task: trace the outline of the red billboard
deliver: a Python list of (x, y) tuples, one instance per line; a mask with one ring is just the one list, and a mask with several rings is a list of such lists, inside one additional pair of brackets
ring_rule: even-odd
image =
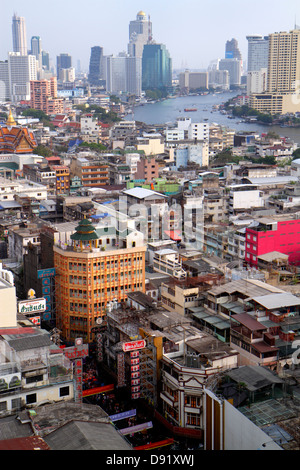
[(146, 344), (146, 341), (144, 340), (139, 340), (130, 342), (126, 343), (123, 343), (123, 344), (122, 348), (124, 352), (133, 351), (145, 348)]

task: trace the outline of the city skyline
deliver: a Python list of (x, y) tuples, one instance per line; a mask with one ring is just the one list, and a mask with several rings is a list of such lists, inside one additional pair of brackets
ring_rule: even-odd
[(107, 4), (101, 1), (88, 0), (83, 8), (81, 3), (75, 1), (71, 3), (53, 0), (50, 10), (45, 8), (44, 4), (28, 0), (25, 4), (19, 0), (13, 0), (0, 17), (0, 60), (6, 60), (8, 52), (13, 50), (12, 37), (12, 18), (14, 13), (25, 18), (26, 24), (28, 48), (32, 36), (40, 36), (43, 50), (49, 52), (54, 66), (56, 62), (56, 56), (65, 52), (72, 56), (74, 65), (80, 60), (82, 68), (87, 71), (91, 48), (98, 45), (102, 47), (105, 55), (116, 54), (127, 50), (129, 39), (129, 22), (135, 19), (138, 11), (143, 10), (151, 18), (153, 38), (156, 42), (165, 44), (172, 58), (174, 68), (206, 69), (212, 60), (225, 57), (225, 42), (233, 38), (237, 39), (243, 60), (247, 62), (247, 35), (256, 34), (266, 35), (279, 31), (289, 31), (294, 28), (295, 23), (300, 23), (300, 12), (299, 3), (295, 0), (288, 0), (283, 4), (277, 0), (251, 1), (251, 8), (241, 10), (241, 3), (236, 0), (225, 2), (218, 0), (213, 5), (201, 4), (196, 0), (189, 0), (183, 4), (177, 0), (163, 2), (144, 0), (131, 0), (129, 5), (117, 0)]

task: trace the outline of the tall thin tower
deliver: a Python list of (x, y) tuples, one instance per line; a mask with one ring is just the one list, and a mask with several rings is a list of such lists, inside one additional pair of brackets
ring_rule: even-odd
[(25, 18), (17, 16), (15, 12), (13, 17), (12, 24), (12, 28), (13, 48), (13, 52), (18, 52), (22, 55), (27, 55), (27, 48), (26, 29)]

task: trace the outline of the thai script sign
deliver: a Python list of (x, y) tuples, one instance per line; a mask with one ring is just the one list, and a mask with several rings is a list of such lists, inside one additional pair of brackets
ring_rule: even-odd
[(18, 304), (18, 311), (19, 313), (28, 314), (40, 312), (44, 312), (46, 309), (46, 302), (45, 298), (41, 298), (37, 299), (24, 301), (19, 301)]
[(132, 351), (145, 348), (146, 344), (146, 341), (144, 340), (139, 340), (130, 342), (126, 343), (123, 343), (123, 344), (122, 348), (124, 352)]

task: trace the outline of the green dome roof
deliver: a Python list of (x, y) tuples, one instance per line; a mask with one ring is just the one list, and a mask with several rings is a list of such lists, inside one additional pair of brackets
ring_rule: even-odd
[(76, 232), (70, 237), (73, 240), (86, 241), (91, 240), (95, 240), (99, 238), (95, 230), (95, 228), (92, 224), (90, 220), (86, 219), (84, 219), (79, 222), (79, 225), (75, 228)]

